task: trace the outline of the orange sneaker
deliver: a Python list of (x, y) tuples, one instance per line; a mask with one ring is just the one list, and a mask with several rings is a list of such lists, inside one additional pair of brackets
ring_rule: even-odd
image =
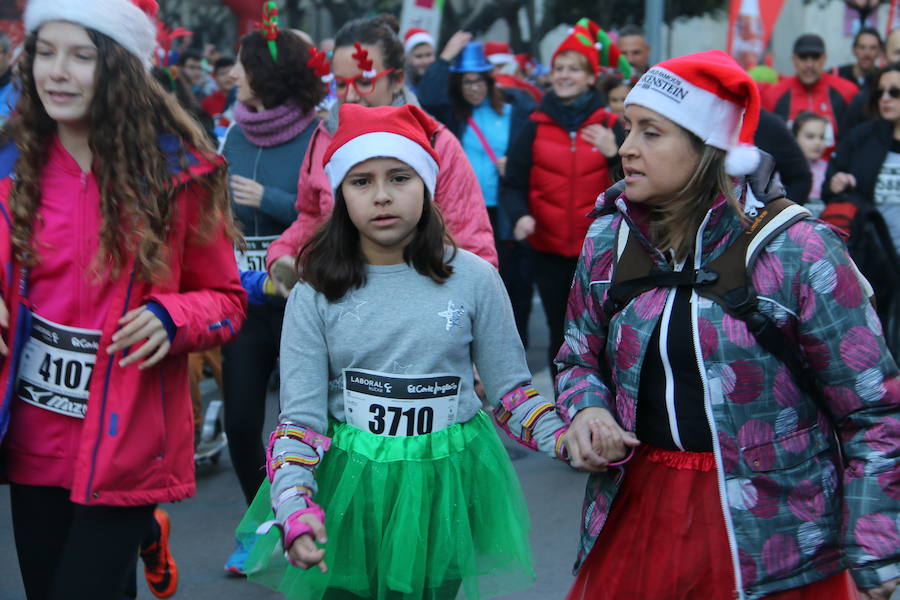
[(159, 525), (160, 537), (156, 542), (147, 548), (142, 548), (140, 554), (145, 566), (145, 578), (150, 589), (154, 596), (158, 598), (168, 598), (174, 595), (177, 589), (178, 577), (177, 566), (172, 556), (169, 545), (170, 522), (168, 514), (164, 510), (157, 508), (154, 512), (154, 518)]

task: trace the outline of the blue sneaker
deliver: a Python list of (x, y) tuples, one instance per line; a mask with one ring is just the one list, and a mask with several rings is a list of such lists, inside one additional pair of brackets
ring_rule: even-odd
[(253, 549), (255, 542), (255, 536), (252, 538), (236, 539), (236, 548), (226, 561), (225, 568), (226, 571), (233, 575), (242, 577), (246, 577), (245, 563), (250, 553)]

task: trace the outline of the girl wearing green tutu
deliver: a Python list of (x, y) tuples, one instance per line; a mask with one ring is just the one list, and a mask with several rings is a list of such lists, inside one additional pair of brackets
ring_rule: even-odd
[(479, 599), (527, 588), (533, 580), (528, 537), (529, 522), (523, 495), (509, 459), (474, 390), (472, 364), (476, 366), (499, 423), (509, 435), (526, 446), (559, 458), (567, 426), (533, 387), (503, 282), (491, 264), (451, 244), (432, 200), (440, 161), (429, 141), (439, 125), (415, 106), (369, 108), (348, 103), (340, 108), (340, 126), (323, 160), (336, 199), (333, 215), (299, 255), (300, 282), (291, 292), (286, 309), (281, 349), (281, 421), (269, 440), (268, 478), (238, 530), (246, 535), (274, 513), (273, 528), (257, 542), (248, 562), (250, 578), (280, 590), (290, 599)]

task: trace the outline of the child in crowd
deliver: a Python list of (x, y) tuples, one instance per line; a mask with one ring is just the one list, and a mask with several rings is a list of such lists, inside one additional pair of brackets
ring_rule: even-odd
[[(239, 529), (251, 531), (273, 514), (282, 538), (271, 535), (258, 541), (246, 564), (251, 578), (275, 587), (293, 599), (348, 598), (434, 599), (475, 598), (523, 589), (532, 582), (526, 506), (512, 466), (474, 390), (472, 367), (475, 363), (498, 421), (509, 435), (527, 447), (558, 457), (567, 427), (533, 387), (502, 280), (490, 263), (451, 244), (433, 200), (440, 161), (430, 142), (439, 125), (415, 106), (367, 108), (349, 103), (340, 108), (340, 126), (323, 158), (335, 200), (333, 215), (304, 248), (297, 262), (302, 280), (289, 295), (281, 348), (281, 422), (269, 439), (268, 477)], [(281, 542), (294, 569), (271, 559), (273, 547)]]
[(814, 216), (818, 216), (824, 207), (821, 198), (821, 190), (828, 162), (822, 158), (827, 147), (825, 139), (828, 122), (826, 118), (810, 111), (805, 111), (798, 114), (792, 125), (792, 132), (800, 147), (808, 161), (813, 178), (809, 199), (805, 206), (813, 212)]

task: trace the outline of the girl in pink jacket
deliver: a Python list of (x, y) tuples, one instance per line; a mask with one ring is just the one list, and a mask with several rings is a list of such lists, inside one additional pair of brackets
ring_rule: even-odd
[[(187, 380), (187, 353), (219, 345), (231, 339), (244, 319), (245, 303), (232, 248), (239, 236), (230, 216), (224, 169), (197, 124), (148, 76), (155, 39), (155, 0), (30, 0), (24, 18), (28, 36), (20, 65), (22, 93), (10, 126), (20, 154), (13, 178), (0, 182), (0, 261), (4, 266), (0, 280), (2, 342), (0, 346), (0, 426), (2, 477), (11, 483), (12, 520), (24, 586), (29, 599), (120, 600), (156, 504), (184, 499), (194, 494), (193, 423)], [(172, 580), (163, 592), (175, 591)]]
[[(404, 86), (404, 48), (397, 35), (399, 27), (394, 18), (387, 14), (371, 19), (358, 19), (347, 23), (336, 33), (336, 45), (328, 78), (334, 78), (338, 100), (313, 135), (300, 170), (297, 201), (298, 218), (268, 249), (267, 266), (275, 278), (279, 280), (280, 270), (292, 271), (296, 257), (318, 228), (330, 217), (335, 202), (323, 166), (323, 157), (339, 124), (338, 113), (341, 104), (350, 103), (372, 107), (409, 104), (418, 105), (418, 101), (412, 91)], [(438, 177), (435, 201), (440, 208), (448, 229), (459, 246), (498, 266), (492, 230), (479, 184), (458, 140), (449, 130), (442, 126), (431, 141), (444, 167)]]

